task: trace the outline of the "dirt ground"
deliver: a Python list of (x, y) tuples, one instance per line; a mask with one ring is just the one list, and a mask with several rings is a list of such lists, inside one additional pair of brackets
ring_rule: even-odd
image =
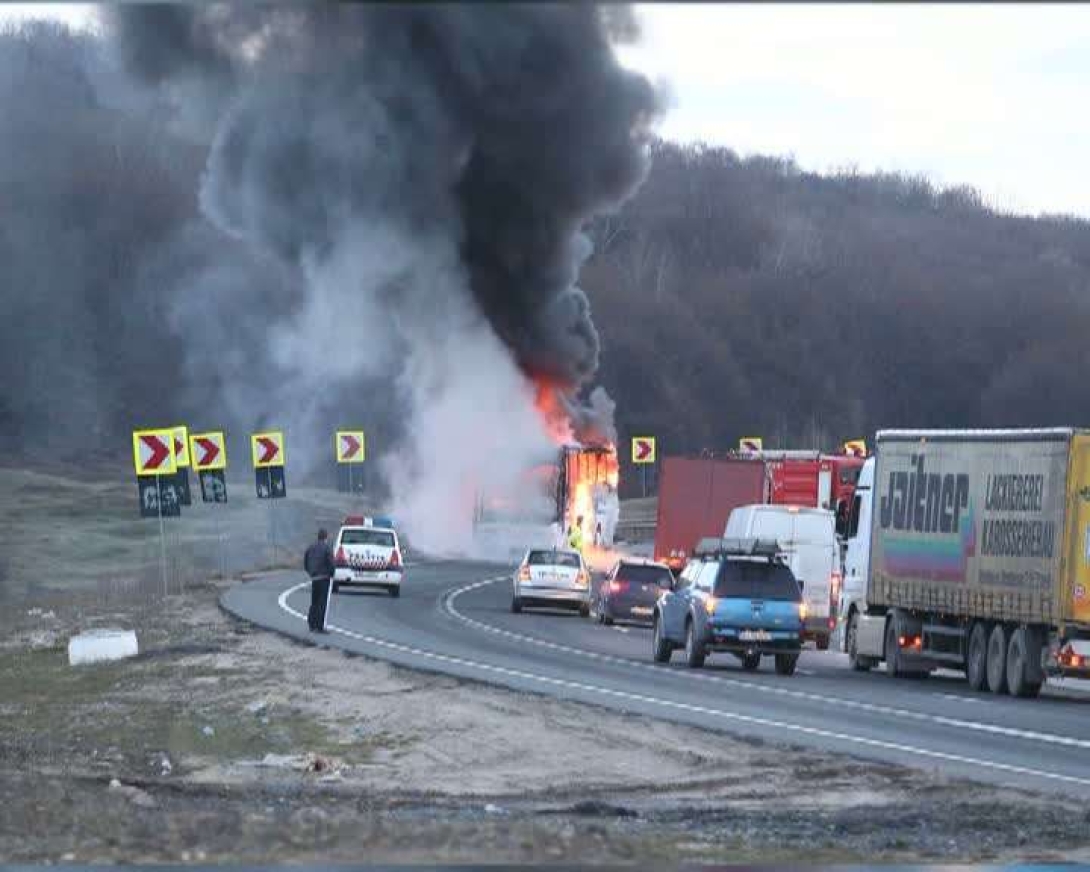
[[(168, 583), (162, 583), (157, 522), (136, 519), (136, 487), (127, 473), (110, 477), (0, 466), (0, 862), (160, 863), (379, 862), (780, 862), (1090, 860), (1090, 817), (1038, 796), (945, 779), (940, 775), (747, 741), (633, 716), (416, 672), (291, 641), (232, 620), (217, 608), (225, 577), (288, 561), (316, 525), (361, 508), (342, 495), (289, 486), (289, 499), (271, 509), (234, 484), (230, 506), (194, 506), (168, 528)], [(80, 668), (67, 665), (66, 642), (75, 631), (111, 626), (137, 629), (141, 654), (132, 660)]]
[(1086, 817), (1060, 812), (1055, 801), (903, 769), (751, 742), (589, 707), (428, 675), (283, 639), (228, 618), (216, 605), (225, 581), (192, 584), (141, 616), (140, 657), (110, 664), (70, 668), (63, 645), (76, 627), (130, 626), (130, 615), (70, 596), (5, 615), (0, 650), (0, 860), (8, 862), (560, 862), (939, 861), (1086, 860), (1090, 855)]

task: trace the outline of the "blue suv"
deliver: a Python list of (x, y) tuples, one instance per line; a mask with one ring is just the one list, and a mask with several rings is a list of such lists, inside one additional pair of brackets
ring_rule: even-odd
[(667, 663), (676, 647), (684, 650), (685, 663), (691, 668), (701, 668), (708, 653), (722, 651), (736, 655), (746, 670), (757, 670), (762, 656), (774, 656), (777, 674), (794, 674), (801, 646), (807, 609), (798, 580), (781, 558), (776, 540), (742, 539), (705, 539), (699, 544), (692, 559), (679, 577), (675, 590), (667, 593), (656, 603), (653, 619), (653, 660)]

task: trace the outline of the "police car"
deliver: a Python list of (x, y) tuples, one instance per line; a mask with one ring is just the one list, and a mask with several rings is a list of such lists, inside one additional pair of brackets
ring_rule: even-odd
[(368, 517), (348, 517), (339, 531), (333, 548), (335, 568), (332, 587), (334, 592), (345, 586), (352, 586), (387, 590), (393, 598), (399, 596), (403, 573), (402, 551), (397, 533), (390, 518)]

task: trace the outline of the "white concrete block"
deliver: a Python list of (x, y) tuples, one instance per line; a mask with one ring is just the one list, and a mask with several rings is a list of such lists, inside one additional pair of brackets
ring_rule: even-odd
[(131, 630), (110, 629), (88, 631), (71, 637), (68, 644), (69, 665), (76, 665), (121, 659), (136, 656), (138, 652), (138, 644), (135, 632)]

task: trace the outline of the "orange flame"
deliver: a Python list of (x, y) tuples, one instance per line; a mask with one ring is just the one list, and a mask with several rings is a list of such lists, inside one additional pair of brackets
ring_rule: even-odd
[[(595, 546), (599, 524), (595, 502), (595, 488), (600, 485), (606, 485), (616, 491), (619, 479), (619, 465), (615, 445), (611, 443), (589, 447), (564, 454), (568, 487), (568, 500), (564, 510), (563, 527), (565, 534), (582, 519), (583, 541), (590, 547)], [(542, 377), (535, 377), (533, 381), (535, 388), (535, 405), (553, 442), (559, 446), (572, 446), (576, 444), (573, 427), (562, 399), (563, 386)]]
[(560, 398), (560, 390), (557, 385), (543, 378), (535, 378), (534, 382), (535, 388), (535, 405), (545, 424), (548, 434), (555, 444), (560, 445), (571, 443), (575, 440), (570, 420)]

